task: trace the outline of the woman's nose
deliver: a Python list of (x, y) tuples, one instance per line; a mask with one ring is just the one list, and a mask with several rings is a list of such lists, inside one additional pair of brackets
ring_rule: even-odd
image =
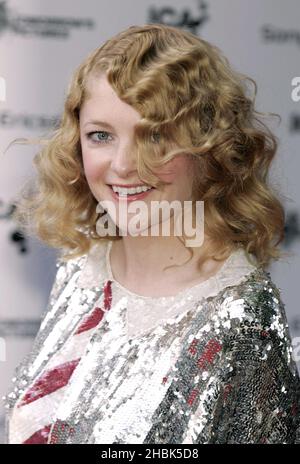
[(127, 148), (121, 147), (115, 154), (114, 152), (113, 158), (111, 162), (111, 169), (118, 175), (122, 176), (127, 175), (133, 171), (136, 171), (136, 164), (137, 166), (136, 157), (135, 151), (131, 144), (131, 146)]

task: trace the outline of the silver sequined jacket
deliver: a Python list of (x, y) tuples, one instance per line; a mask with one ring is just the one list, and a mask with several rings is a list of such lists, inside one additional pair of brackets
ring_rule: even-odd
[(112, 307), (90, 336), (84, 353), (65, 391), (64, 399), (50, 412), (53, 425), (47, 441), (55, 433), (55, 443), (160, 443), (164, 444), (239, 443), (300, 443), (300, 383), (284, 307), (279, 290), (272, 281), (269, 273), (250, 263), (243, 249), (234, 252), (215, 276), (172, 297), (143, 297), (127, 290), (113, 278), (109, 257), (111, 242), (102, 241), (91, 249), (90, 254), (65, 262), (58, 259), (56, 276), (42, 322), (31, 351), (16, 368), (12, 391), (6, 395), (6, 439), (9, 444), (11, 417), (16, 403), (26, 388), (42, 373), (52, 356), (64, 347), (82, 320), (96, 306), (103, 306), (103, 286), (110, 279), (112, 292)]

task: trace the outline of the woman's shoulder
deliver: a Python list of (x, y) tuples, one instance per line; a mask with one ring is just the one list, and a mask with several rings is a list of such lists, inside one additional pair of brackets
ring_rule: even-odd
[(281, 290), (272, 279), (270, 272), (259, 265), (254, 255), (250, 255), (243, 249), (239, 249), (232, 254), (216, 277), (217, 283), (217, 291), (214, 292), (211, 299), (224, 317), (231, 317), (234, 321), (250, 320), (253, 326), (255, 321), (265, 327), (273, 324), (273, 318), (279, 316), (285, 319), (285, 307), (281, 295)]
[[(252, 321), (256, 320), (257, 322), (266, 323), (268, 318), (271, 325), (271, 315), (278, 311), (284, 312), (284, 306), (281, 297), (280, 290), (273, 281), (269, 272), (259, 265), (254, 255), (249, 255), (243, 248), (239, 248), (232, 253), (214, 277), (208, 280), (204, 290), (208, 287), (204, 296), (207, 297), (207, 305), (212, 307), (210, 313), (212, 314), (218, 311), (218, 316), (228, 319), (232, 318), (234, 323), (240, 321), (248, 319)], [(203, 292), (201, 286), (201, 296)]]
[(57, 314), (65, 303), (66, 299), (79, 287), (85, 288), (84, 282), (81, 286), (80, 278), (83, 281), (90, 276), (89, 272), (95, 269), (96, 265), (92, 266), (92, 262), (96, 263), (99, 262), (101, 267), (103, 264), (103, 258), (105, 255), (106, 242), (102, 243), (98, 243), (92, 244), (88, 252), (74, 257), (66, 258), (66, 254), (70, 253), (70, 251), (65, 249), (61, 250), (56, 262), (56, 272), (49, 295), (46, 307), (42, 312), (42, 321), (40, 329), (44, 329), (50, 320), (55, 319)]
[(210, 301), (213, 306), (211, 322), (222, 341), (226, 353), (239, 353), (239, 357), (250, 362), (260, 361), (276, 352), (278, 356), (296, 375), (296, 366), (293, 357), (292, 341), (284, 302), (281, 295), (281, 290), (272, 279), (270, 272), (258, 267), (239, 283), (226, 288)]
[(60, 280), (65, 280), (70, 278), (76, 271), (81, 271), (79, 279), (79, 282), (83, 281), (91, 272), (97, 269), (99, 275), (102, 272), (100, 271), (105, 269), (105, 256), (108, 244), (107, 240), (98, 240), (92, 243), (87, 253), (79, 255), (74, 257), (68, 258), (64, 258), (66, 250), (62, 250), (62, 251), (56, 262), (57, 271), (56, 275), (56, 279)]
[(231, 326), (237, 324), (240, 326), (244, 323), (249, 324), (253, 327), (269, 328), (274, 327), (274, 318), (283, 323), (286, 323), (286, 318), (285, 305), (282, 299), (280, 288), (275, 283), (272, 279), (270, 272), (267, 271), (260, 267), (253, 267), (252, 271), (246, 275), (235, 284), (228, 285), (219, 292), (215, 297), (209, 300), (215, 305), (219, 318), (229, 319), (232, 321)]
[[(227, 287), (219, 296), (219, 301), (224, 308), (231, 309), (236, 316), (244, 317), (259, 322), (264, 326), (270, 326), (272, 325), (275, 314), (285, 316), (285, 305), (282, 298), (281, 290), (272, 279), (270, 272), (267, 271), (260, 267), (257, 267), (252, 270), (243, 280), (235, 285)], [(239, 313), (237, 307), (242, 308)]]

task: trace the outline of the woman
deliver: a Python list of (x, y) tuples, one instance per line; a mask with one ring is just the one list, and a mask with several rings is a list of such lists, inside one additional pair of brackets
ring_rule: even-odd
[[(282, 205), (267, 182), (267, 174), (277, 148), (276, 138), (260, 120), (252, 99), (247, 96), (246, 77), (233, 70), (218, 48), (187, 32), (160, 24), (129, 27), (92, 52), (75, 72), (67, 94), (62, 121), (36, 159), (38, 174), (37, 188), (19, 202), (16, 217), (25, 228), (34, 225), (33, 232), (47, 244), (61, 250), (56, 277), (37, 337), (31, 352), (16, 369), (14, 390), (7, 396), (7, 442), (12, 443), (294, 443), (299, 439), (299, 408), (300, 386), (284, 306), (279, 292), (266, 268), (270, 261), (281, 256), (278, 245), (283, 240), (284, 212)], [(204, 232), (198, 241), (188, 244), (186, 228), (179, 235), (175, 226), (192, 218), (195, 236), (202, 226), (196, 205), (202, 202), (204, 206)], [(192, 205), (185, 217), (165, 208), (157, 219), (158, 203), (169, 205), (175, 200), (179, 206)], [(136, 218), (130, 208), (138, 204), (144, 206)], [(139, 233), (133, 233), (132, 220), (140, 224)], [(170, 225), (168, 234), (163, 233), (164, 224)], [(153, 234), (153, 226), (158, 226), (159, 234)]]

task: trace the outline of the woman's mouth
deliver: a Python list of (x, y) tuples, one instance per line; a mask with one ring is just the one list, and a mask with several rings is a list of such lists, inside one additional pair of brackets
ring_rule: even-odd
[(118, 201), (122, 201), (129, 202), (139, 200), (141, 200), (148, 196), (153, 190), (157, 190), (153, 187), (151, 188), (146, 191), (142, 191), (144, 192), (129, 194), (131, 193), (122, 194), (124, 193), (119, 194), (119, 193), (114, 191), (111, 185), (109, 185), (111, 192), (113, 198)]

